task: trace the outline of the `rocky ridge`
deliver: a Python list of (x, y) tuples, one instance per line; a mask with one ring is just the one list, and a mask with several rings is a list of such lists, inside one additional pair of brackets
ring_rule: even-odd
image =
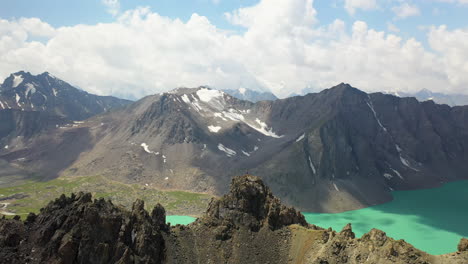
[(338, 212), (366, 207), (391, 201), (393, 190), (410, 190), (437, 187), (447, 182), (466, 179), (468, 167), (468, 107), (454, 107), (378, 93), (368, 94), (344, 83), (315, 94), (255, 103), (238, 99), (223, 92), (205, 87), (176, 89), (169, 92), (146, 97), (121, 109), (101, 114), (81, 122), (39, 133), (40, 137), (30, 140), (13, 134), (0, 140), (0, 157), (12, 166), (26, 170), (38, 168), (31, 172), (44, 177), (68, 176), (72, 177), (101, 175), (113, 181), (152, 186), (157, 189), (180, 190), (218, 195), (227, 192), (231, 177), (248, 172), (260, 176), (284, 203), (309, 212)]
[(121, 107), (130, 103), (131, 101), (109, 96), (99, 96), (88, 93), (71, 85), (47, 72), (38, 75), (34, 75), (28, 72), (21, 71), (12, 74), (4, 80), (0, 87), (0, 110), (9, 109), (15, 109), (21, 111), (38, 111), (56, 115), (69, 120), (80, 121), (109, 110)]
[(149, 214), (145, 209), (143, 201), (137, 200), (130, 211), (103, 199), (93, 200), (90, 194), (81, 193), (70, 197), (62, 196), (49, 204), (37, 215), (31, 213), (23, 223), (17, 218), (9, 220), (0, 219), (0, 259), (5, 263), (266, 263), (445, 263), (464, 263), (468, 262), (467, 240), (463, 238), (458, 248), (459, 252), (441, 256), (432, 256), (416, 249), (402, 240), (396, 241), (386, 236), (384, 232), (374, 229), (357, 240), (349, 224), (340, 233), (307, 224), (302, 214), (294, 209), (283, 206), (259, 177), (246, 175), (233, 179), (229, 193), (221, 198), (212, 201), (206, 213), (195, 222), (187, 226), (170, 226), (165, 223), (165, 209), (158, 204)]

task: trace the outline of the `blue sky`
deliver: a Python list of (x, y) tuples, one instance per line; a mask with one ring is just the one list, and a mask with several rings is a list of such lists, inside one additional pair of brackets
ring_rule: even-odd
[(51, 0), (32, 1), (28, 0), (1, 0), (0, 23), (0, 78), (5, 78), (12, 71), (25, 70), (37, 73), (48, 71), (91, 92), (135, 98), (181, 86), (210, 85), (219, 88), (246, 88), (271, 91), (282, 97), (294, 92), (299, 93), (306, 87), (322, 89), (343, 81), (365, 90), (390, 90), (415, 91), (426, 88), (436, 91), (465, 93), (468, 87), (468, 19), (468, 0), (313, 0), (119, 0), (87, 0), (73, 1)]
[[(37, 17), (56, 27), (61, 26), (70, 26), (78, 24), (92, 24), (110, 22), (114, 21), (114, 17), (106, 11), (106, 7), (100, 0), (86, 0), (74, 1), (52, 0), (31, 1), (29, 0), (3, 0), (0, 12), (0, 17), (7, 19), (25, 17)], [(187, 21), (194, 12), (208, 17), (212, 23), (221, 27), (231, 28), (231, 26), (222, 15), (226, 12), (231, 11), (240, 7), (251, 5), (257, 2), (252, 0), (236, 0), (222, 1), (218, 4), (214, 4), (212, 0), (120, 0), (121, 10), (128, 10), (136, 8), (140, 6), (148, 6), (153, 11), (165, 16), (173, 18), (178, 18)]]
[[(335, 0), (316, 0), (313, 5), (317, 11), (317, 17), (320, 24), (328, 24), (339, 18), (349, 24), (357, 20), (362, 20), (367, 22), (371, 28), (378, 30), (388, 30), (388, 23), (392, 24), (399, 28), (401, 36), (408, 38), (413, 37), (425, 43), (426, 27), (433, 25), (446, 25), (450, 28), (468, 28), (468, 21), (466, 17), (468, 10), (468, 5), (455, 4), (442, 1), (408, 1), (418, 6), (421, 14), (403, 19), (396, 19), (395, 14), (391, 9), (392, 1), (378, 1), (379, 8), (370, 11), (358, 9), (354, 15), (349, 14), (344, 7), (343, 1)], [(51, 0), (32, 1), (28, 0), (2, 0), (2, 7), (0, 11), (0, 18), (11, 19), (26, 17), (37, 17), (55, 27), (66, 26), (72, 26), (78, 24), (86, 24), (109, 23), (115, 20), (114, 16), (107, 12), (107, 8), (100, 0), (87, 0), (73, 1)], [(243, 29), (228, 22), (223, 14), (242, 7), (254, 5), (260, 1), (256, 0), (221, 0), (217, 3), (211, 0), (120, 0), (120, 11), (128, 10), (143, 6), (150, 7), (152, 11), (162, 15), (187, 21), (193, 13), (205, 16), (216, 26), (223, 29), (243, 31)]]

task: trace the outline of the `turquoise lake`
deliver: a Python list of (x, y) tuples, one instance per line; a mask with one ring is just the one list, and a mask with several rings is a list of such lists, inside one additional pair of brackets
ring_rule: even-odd
[[(348, 223), (352, 223), (354, 232), (359, 237), (373, 228), (381, 229), (386, 232), (388, 236), (397, 239), (403, 239), (419, 249), (435, 255), (448, 253), (456, 251), (457, 244), (462, 237), (468, 237), (468, 181), (460, 181), (446, 184), (439, 188), (410, 191), (393, 191), (394, 200), (388, 203), (363, 209), (334, 214), (312, 213), (304, 213), (307, 222), (326, 228), (331, 227), (338, 232)], [(173, 225), (178, 224), (189, 224), (196, 218), (185, 216), (168, 216), (167, 221)]]
[(187, 225), (195, 221), (196, 219), (196, 218), (188, 216), (172, 215), (168, 216), (166, 216), (166, 223), (171, 223), (173, 226), (178, 224), (183, 225)]

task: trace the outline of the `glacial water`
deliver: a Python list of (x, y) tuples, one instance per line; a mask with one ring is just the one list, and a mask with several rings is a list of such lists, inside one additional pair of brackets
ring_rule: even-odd
[(173, 227), (174, 226), (178, 224), (183, 225), (187, 225), (195, 221), (196, 219), (196, 218), (189, 216), (171, 215), (167, 216), (166, 217), (166, 223), (170, 223)]
[(448, 253), (456, 251), (458, 243), (462, 237), (468, 237), (468, 181), (460, 181), (446, 184), (440, 188), (410, 191), (393, 191), (394, 200), (391, 202), (363, 209), (334, 214), (304, 213), (307, 221), (325, 228), (331, 227), (339, 232), (347, 223), (352, 223), (353, 230), (358, 238), (373, 228), (381, 229), (386, 232), (387, 236), (397, 239), (403, 239), (419, 249), (435, 255)]
[[(456, 251), (457, 244), (462, 237), (468, 237), (468, 181), (460, 181), (446, 184), (441, 187), (432, 189), (409, 191), (393, 191), (394, 200), (388, 203), (363, 209), (334, 214), (312, 213), (304, 213), (307, 222), (326, 228), (331, 227), (338, 232), (348, 223), (352, 223), (353, 230), (358, 238), (373, 228), (381, 229), (386, 232), (388, 236), (397, 239), (403, 239), (419, 249), (435, 255), (448, 253)], [(167, 221), (173, 225), (180, 224), (187, 225), (196, 219), (188, 216), (168, 216)]]

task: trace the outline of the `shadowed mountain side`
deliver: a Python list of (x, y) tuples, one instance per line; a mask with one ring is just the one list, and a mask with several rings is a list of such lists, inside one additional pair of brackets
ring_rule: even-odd
[(466, 239), (462, 239), (458, 247), (459, 252), (440, 256), (433, 256), (416, 249), (402, 240), (396, 241), (386, 236), (384, 232), (374, 229), (360, 239), (356, 239), (350, 225), (346, 225), (341, 232), (337, 232), (306, 224), (303, 215), (294, 209), (283, 206), (258, 177), (247, 175), (233, 179), (229, 193), (221, 198), (212, 201), (206, 213), (195, 222), (187, 226), (169, 226), (165, 224), (165, 209), (157, 204), (149, 214), (145, 209), (143, 201), (137, 199), (130, 212), (103, 199), (93, 201), (90, 194), (80, 194), (69, 197), (62, 196), (49, 204), (38, 215), (30, 214), (25, 221), (0, 219), (0, 258), (8, 263), (142, 263), (323, 263), (466, 263), (468, 256)]
[[(79, 157), (82, 153), (87, 151), (92, 148), (94, 137), (88, 128), (84, 127), (80, 128), (76, 127), (71, 128), (65, 127), (62, 129), (44, 130), (48, 133), (43, 133), (30, 138), (22, 137), (18, 140), (13, 142), (18, 143), (10, 147), (15, 149), (7, 152), (0, 150), (0, 159), (7, 161), (16, 168), (24, 171), (24, 174), (35, 175), (34, 179), (49, 180), (58, 177), (64, 170), (69, 168)], [(28, 144), (33, 141), (35, 144)]]

